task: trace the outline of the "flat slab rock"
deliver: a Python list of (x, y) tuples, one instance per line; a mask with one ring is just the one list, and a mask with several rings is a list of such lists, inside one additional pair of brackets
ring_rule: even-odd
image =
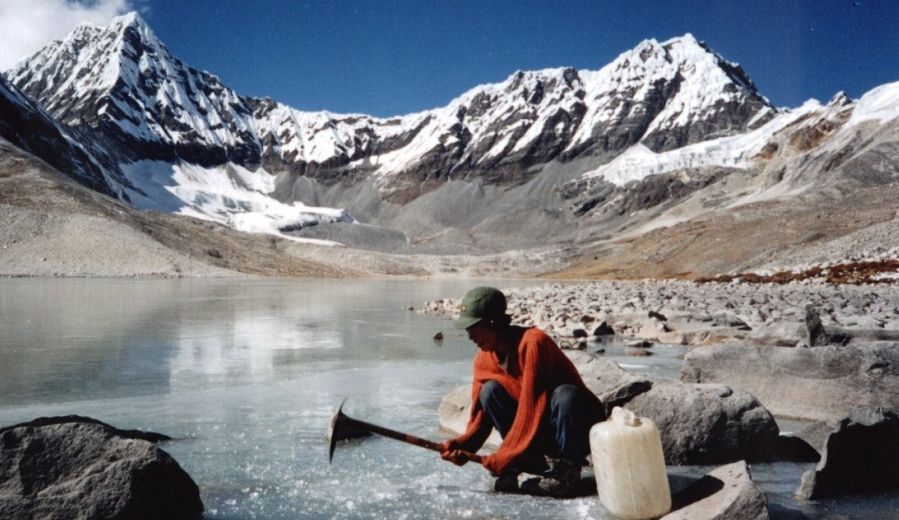
[(737, 343), (694, 349), (685, 356), (682, 380), (688, 382), (723, 383), (744, 389), (757, 397), (766, 408), (776, 415), (797, 418), (823, 421), (843, 417), (856, 408), (869, 406), (891, 408), (899, 408), (899, 342), (874, 342), (841, 346), (823, 346), (808, 348), (753, 346)]
[(663, 516), (661, 520), (767, 520), (769, 517), (765, 495), (759, 491), (752, 481), (748, 466), (744, 460), (720, 467), (709, 473), (673, 497), (673, 511), (667, 515)]
[(166, 436), (120, 430), (90, 418), (64, 417), (41, 419), (0, 429), (0, 518), (70, 519), (75, 518), (108, 519), (198, 519), (204, 510), (197, 485), (172, 457), (143, 436), (158, 439)]
[[(853, 410), (849, 416), (820, 425), (811, 426), (808, 434), (812, 442), (820, 438), (822, 457), (815, 469), (803, 474), (800, 486), (796, 492), (797, 497), (804, 499), (816, 499), (853, 494), (868, 494), (899, 489), (899, 416), (896, 411), (871, 408)], [(799, 437), (805, 432), (798, 432)]]

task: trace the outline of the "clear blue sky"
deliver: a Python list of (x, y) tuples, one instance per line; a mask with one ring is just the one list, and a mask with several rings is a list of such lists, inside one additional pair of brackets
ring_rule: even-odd
[(299, 109), (365, 113), (380, 116), (403, 114), (440, 106), (477, 84), (501, 81), (515, 71), (564, 66), (596, 70), (645, 38), (663, 40), (689, 31), (731, 61), (739, 62), (774, 105), (793, 107), (812, 97), (825, 101), (841, 89), (855, 97), (880, 84), (899, 80), (899, 0), (628, 1), (528, 1), (514, 2), (453, 0), (331, 1), (143, 0), (145, 19), (174, 54), (195, 67), (213, 72), (240, 94), (271, 97)]

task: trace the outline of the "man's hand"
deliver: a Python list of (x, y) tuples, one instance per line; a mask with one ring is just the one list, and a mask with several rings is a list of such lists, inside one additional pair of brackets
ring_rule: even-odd
[(469, 460), (469, 453), (459, 448), (454, 439), (450, 439), (442, 443), (440, 454), (441, 458), (459, 466), (464, 466)]

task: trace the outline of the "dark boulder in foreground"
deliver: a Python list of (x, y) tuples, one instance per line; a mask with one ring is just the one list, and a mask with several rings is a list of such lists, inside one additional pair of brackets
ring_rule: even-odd
[(197, 485), (172, 457), (157, 446), (154, 441), (168, 438), (159, 434), (120, 430), (93, 419), (71, 416), (67, 417), (45, 418), (0, 429), (0, 518), (70, 519), (75, 518), (106, 519), (198, 519), (204, 510)]
[(850, 494), (877, 493), (887, 490), (899, 489), (899, 417), (895, 411), (871, 408), (852, 410), (848, 417), (827, 423), (830, 433), (823, 441), (822, 458), (815, 469), (804, 474), (799, 488), (796, 492), (797, 498), (816, 499)]

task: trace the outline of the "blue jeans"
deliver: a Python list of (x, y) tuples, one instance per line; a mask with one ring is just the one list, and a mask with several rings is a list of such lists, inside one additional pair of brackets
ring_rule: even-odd
[[(589, 430), (596, 423), (605, 419), (605, 411), (580, 388), (569, 384), (557, 386), (552, 392), (548, 408), (541, 421), (541, 425), (537, 435), (538, 449), (542, 449), (544, 454), (561, 458), (574, 463), (582, 465), (589, 452)], [(504, 439), (512, 425), (517, 411), (518, 403), (498, 382), (491, 380), (484, 383), (479, 394), (479, 402), (492, 424)]]

